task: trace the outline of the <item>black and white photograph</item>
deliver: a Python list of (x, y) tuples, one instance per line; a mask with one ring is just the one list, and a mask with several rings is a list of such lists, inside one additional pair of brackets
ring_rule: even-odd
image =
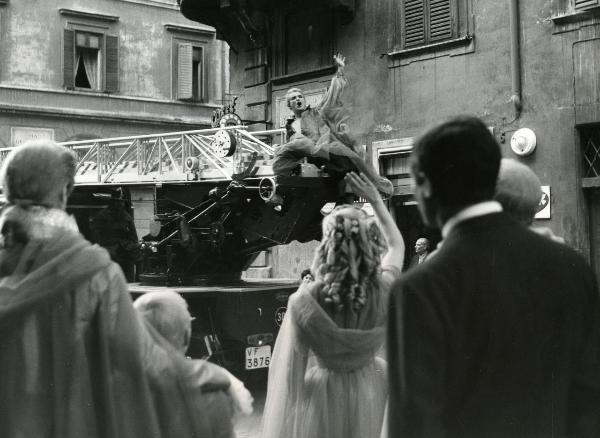
[(600, 438), (600, 0), (0, 0), (0, 438)]

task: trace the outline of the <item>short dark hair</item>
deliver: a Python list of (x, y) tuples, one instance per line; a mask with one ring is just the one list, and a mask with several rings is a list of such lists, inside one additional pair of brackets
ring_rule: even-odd
[(413, 169), (424, 173), (431, 183), (433, 196), (443, 205), (454, 206), (464, 206), (491, 199), (494, 195), (501, 157), (500, 149), (495, 139), (489, 130), (481, 120), (472, 116), (458, 116), (429, 130), (416, 143), (411, 157)]
[(302, 279), (307, 275), (311, 275), (312, 277), (312, 273), (310, 269), (305, 269), (301, 272), (300, 277)]

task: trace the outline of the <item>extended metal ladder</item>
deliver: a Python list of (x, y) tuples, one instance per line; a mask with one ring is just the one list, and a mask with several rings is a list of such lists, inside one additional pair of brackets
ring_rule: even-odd
[[(75, 141), (59, 143), (75, 151), (78, 159), (77, 170), (75, 179), (76, 185), (121, 184), (139, 184), (211, 180), (232, 180), (235, 175), (243, 173), (251, 162), (254, 168), (252, 176), (262, 177), (273, 175), (270, 163), (274, 153), (274, 146), (286, 143), (286, 131), (282, 129), (254, 132), (250, 132), (243, 126), (228, 127), (124, 137)], [(215, 135), (220, 131), (225, 131), (235, 144), (235, 151), (229, 156), (223, 156), (215, 147)], [(0, 164), (6, 155), (14, 148), (0, 148)]]

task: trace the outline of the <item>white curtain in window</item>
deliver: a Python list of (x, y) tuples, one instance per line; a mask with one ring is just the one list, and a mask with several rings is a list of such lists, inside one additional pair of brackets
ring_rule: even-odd
[[(83, 51), (80, 55), (80, 59), (82, 59), (84, 64), (84, 69), (90, 84), (90, 88), (96, 90), (98, 89), (99, 82), (98, 73), (98, 55), (97, 51)], [(78, 63), (79, 65), (79, 58)]]
[(81, 60), (81, 53), (76, 53), (76, 63), (74, 73), (75, 71), (75, 76), (76, 76), (79, 70), (79, 68)]

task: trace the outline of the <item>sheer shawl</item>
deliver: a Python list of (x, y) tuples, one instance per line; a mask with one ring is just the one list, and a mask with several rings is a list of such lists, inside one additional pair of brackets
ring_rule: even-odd
[[(267, 397), (263, 419), (263, 438), (292, 438), (310, 436), (307, 412), (313, 402), (309, 399), (317, 394), (307, 386), (307, 368), (310, 352), (314, 353), (318, 368), (326, 372), (341, 373), (351, 373), (369, 365), (373, 365), (376, 353), (381, 348), (384, 338), (384, 317), (377, 317), (377, 323), (369, 328), (361, 328), (351, 329), (338, 327), (320, 305), (314, 297), (322, 285), (318, 282), (301, 285), (298, 291), (290, 297), (287, 311), (274, 348), (269, 377)], [(377, 376), (364, 377), (364, 383), (368, 384), (371, 378), (382, 382), (384, 371), (380, 365), (375, 372), (381, 374)], [(371, 420), (379, 423), (376, 427), (378, 435), (381, 422), (380, 418)], [(337, 381), (343, 386), (349, 381), (345, 378)], [(345, 417), (351, 416), (353, 412), (346, 412)], [(383, 417), (383, 401), (380, 413)], [(359, 373), (353, 374), (361, 378)], [(348, 389), (340, 386), (340, 390)], [(320, 408), (327, 409), (328, 405)]]
[[(173, 354), (156, 333), (144, 325), (134, 309), (122, 273), (105, 250), (86, 241), (78, 232), (73, 219), (60, 210), (35, 209), (9, 211), (13, 228), (25, 232), (28, 242), (0, 250), (0, 393), (0, 437), (5, 438), (37, 437), (41, 438), (162, 437), (230, 437), (231, 425), (215, 423), (230, 418), (230, 402), (217, 390), (230, 384), (226, 377), (199, 375), (190, 362)], [(210, 420), (211, 406), (221, 410)], [(216, 390), (213, 398), (204, 395), (209, 389)], [(202, 395), (198, 397), (197, 385), (202, 386)], [(7, 216), (6, 209), (0, 219), (0, 224)]]

